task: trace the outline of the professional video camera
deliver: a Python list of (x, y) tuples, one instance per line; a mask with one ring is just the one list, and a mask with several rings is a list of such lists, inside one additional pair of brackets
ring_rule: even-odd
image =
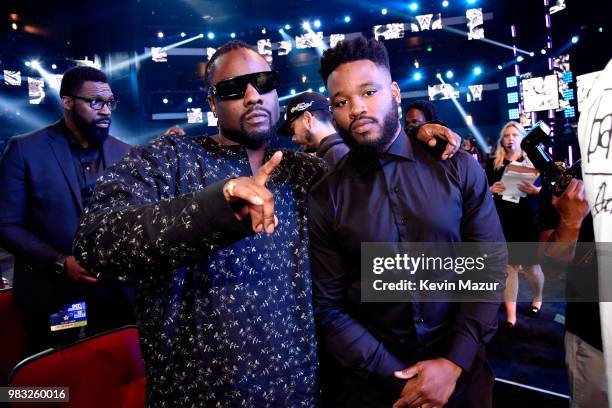
[(542, 182), (542, 186), (546, 186), (555, 196), (561, 196), (573, 178), (581, 179), (582, 173), (580, 160), (576, 161), (573, 166), (568, 168), (563, 162), (555, 162), (550, 155), (546, 152), (543, 142), (549, 139), (551, 129), (544, 121), (538, 121), (524, 138), (521, 143), (521, 147), (526, 153), (529, 159), (540, 172)]

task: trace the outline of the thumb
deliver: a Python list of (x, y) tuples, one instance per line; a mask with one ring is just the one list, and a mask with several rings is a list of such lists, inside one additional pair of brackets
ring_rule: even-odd
[(276, 151), (270, 160), (263, 164), (261, 168), (257, 171), (253, 178), (258, 185), (264, 186), (269, 179), (271, 175), (276, 168), (280, 163), (282, 159), (283, 155), (281, 151)]
[(401, 379), (406, 379), (404, 380), (410, 379), (418, 375), (419, 370), (418, 367), (418, 363), (401, 371), (395, 371), (394, 374), (395, 377)]

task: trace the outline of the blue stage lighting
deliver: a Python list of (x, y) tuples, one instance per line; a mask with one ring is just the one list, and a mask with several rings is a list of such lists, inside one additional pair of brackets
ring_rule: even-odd
[(313, 24), (316, 29), (317, 27), (317, 29), (321, 27), (321, 21), (319, 20), (315, 20)]
[(469, 4), (473, 4), (476, 3), (476, 0), (467, 0), (468, 5)]
[(386, 15), (388, 11), (386, 8), (382, 8), (384, 9), (381, 9), (381, 13), (382, 15)]
[(208, 39), (213, 39), (215, 38), (215, 34), (213, 32), (209, 32), (207, 35)]
[(187, 100), (188, 103), (192, 103), (193, 101), (193, 100), (190, 96)]
[(516, 59), (516, 61), (520, 63), (521, 62), (524, 60), (524, 57), (519, 55)]
[(508, 109), (508, 119), (511, 120), (515, 120), (519, 119), (520, 115), (519, 109), (518, 108)]
[(324, 86), (320, 86), (318, 89), (319, 93), (323, 93), (325, 92), (325, 88)]
[(278, 30), (280, 34), (284, 34), (285, 32), (283, 28), (281, 28)]
[(473, 69), (473, 74), (476, 75), (480, 75), (482, 72), (482, 70), (480, 66), (475, 66)]
[(164, 38), (164, 33), (161, 31), (160, 30), (157, 34), (157, 37), (161, 39), (162, 38)]
[(289, 30), (291, 29), (291, 25), (289, 24), (285, 24), (284, 28), (285, 30)]
[(518, 77), (512, 76), (510, 77), (506, 77), (506, 85), (508, 88), (517, 86), (518, 83), (517, 78)]
[(445, 75), (447, 79), (452, 79), (454, 76), (454, 74), (452, 70), (448, 70)]
[(291, 89), (290, 92), (291, 95), (295, 95), (296, 94), (296, 90), (295, 89)]
[(574, 45), (575, 44), (579, 41), (579, 36), (575, 35), (577, 36), (573, 36), (571, 39), (571, 41)]
[(236, 33), (232, 32), (230, 35), (230, 36), (232, 39), (236, 38)]
[(514, 104), (519, 102), (519, 97), (518, 92), (512, 92), (507, 94), (507, 103), (510, 104)]
[(412, 11), (416, 11), (418, 8), (418, 3), (414, 2), (412, 2), (411, 4), (410, 2), (409, 9)]
[(449, 2), (445, 0), (445, 1), (442, 2), (442, 6), (444, 7), (448, 7), (449, 6)]
[(167, 98), (163, 98), (163, 101), (162, 99), (163, 104), (168, 104), (169, 100)]
[(413, 79), (417, 81), (421, 80), (422, 78), (422, 74), (419, 72), (415, 72), (413, 75)]
[(503, 68), (504, 67), (500, 64), (497, 66), (498, 70), (502, 70)]
[(347, 15), (347, 16), (344, 17), (344, 21), (345, 23), (349, 23), (351, 21), (351, 17)]
[(181, 32), (180, 35), (182, 38), (186, 37), (186, 33), (185, 32)]
[(564, 114), (565, 118), (571, 118), (575, 117), (575, 109), (573, 106), (567, 107), (569, 108), (564, 109)]

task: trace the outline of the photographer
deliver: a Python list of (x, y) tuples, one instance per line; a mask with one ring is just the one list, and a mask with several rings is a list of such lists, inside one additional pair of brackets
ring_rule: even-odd
[[(585, 196), (584, 185), (581, 180), (573, 179), (559, 197), (553, 196), (548, 188), (543, 188), (539, 198), (540, 210), (540, 231), (541, 252), (546, 258), (551, 259), (556, 263), (561, 262), (567, 263), (567, 275), (566, 292), (568, 297), (565, 316), (565, 354), (570, 390), (570, 407), (608, 407), (608, 402), (605, 375), (605, 369), (600, 324), (599, 302), (586, 300), (596, 300), (598, 274), (597, 259), (595, 251), (593, 222)], [(585, 244), (576, 246), (576, 242)], [(571, 301), (577, 298), (581, 301)]]

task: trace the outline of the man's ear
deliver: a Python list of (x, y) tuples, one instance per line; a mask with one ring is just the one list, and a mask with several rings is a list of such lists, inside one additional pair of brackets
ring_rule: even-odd
[(393, 96), (398, 104), (401, 103), (401, 92), (398, 84), (396, 83), (398, 82), (393, 81), (391, 84), (391, 91)]
[(208, 96), (207, 99), (209, 105), (214, 116), (217, 117), (217, 111), (216, 104), (214, 99), (212, 96)]
[(73, 109), (74, 105), (74, 100), (71, 98), (67, 96), (62, 96), (61, 99), (61, 104), (63, 109), (69, 111), (70, 111)]
[(301, 119), (303, 120), (306, 127), (306, 128), (310, 129), (313, 123), (313, 114), (309, 111), (305, 111)]

